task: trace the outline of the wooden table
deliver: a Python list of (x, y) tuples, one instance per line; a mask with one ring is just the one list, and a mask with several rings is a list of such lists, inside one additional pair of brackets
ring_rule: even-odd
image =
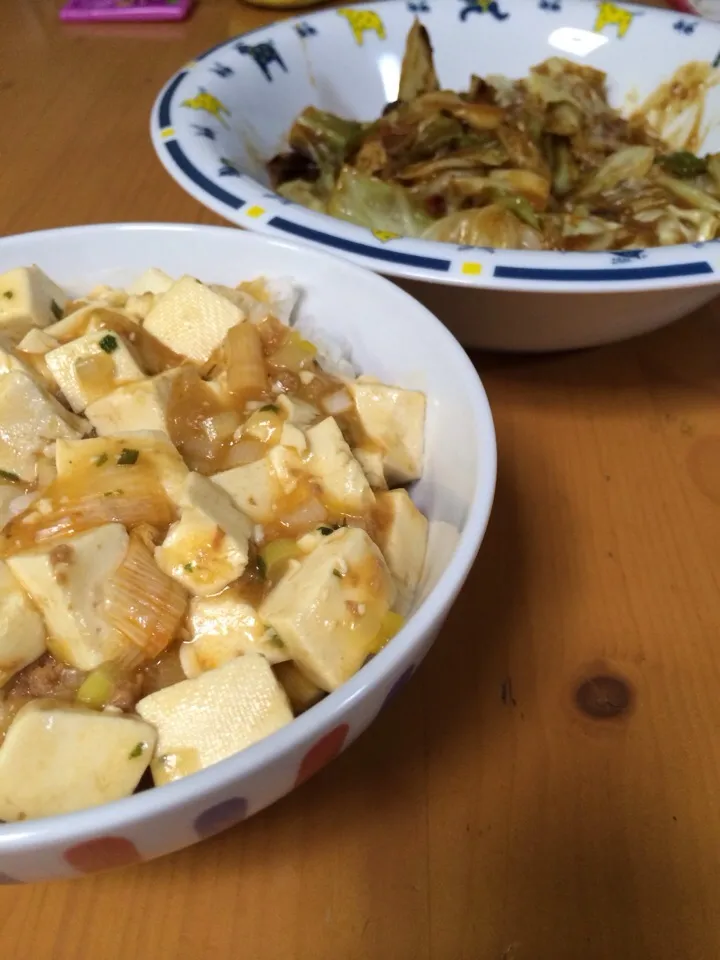
[[(720, 943), (720, 327), (714, 305), (687, 321), (632, 343), (563, 357), (477, 359), (494, 408), (499, 438), (499, 484), (495, 511), (480, 558), (440, 639), (411, 686), (347, 754), (290, 797), (232, 831), (156, 863), (72, 882), (0, 890), (0, 949), (7, 960), (226, 960), (718, 960)], [(150, 148), (146, 119), (156, 90), (178, 65), (230, 33), (266, 22), (272, 15), (223, 0), (203, 0), (187, 25), (62, 29), (48, 2), (5, 0), (0, 33), (0, 227), (7, 232), (85, 222), (129, 219), (216, 221), (164, 175)]]

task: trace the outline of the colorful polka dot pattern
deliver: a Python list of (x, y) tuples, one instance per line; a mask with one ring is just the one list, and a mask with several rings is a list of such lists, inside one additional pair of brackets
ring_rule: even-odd
[(142, 857), (133, 843), (124, 837), (107, 836), (92, 839), (68, 848), (63, 855), (64, 860), (77, 871), (83, 873), (89, 873), (100, 870), (130, 865), (142, 861)]
[(248, 804), (246, 799), (242, 797), (232, 797), (204, 811), (194, 820), (194, 829), (200, 838), (204, 839), (215, 835), (243, 820), (247, 815)]
[(349, 730), (349, 725), (344, 723), (333, 729), (314, 744), (307, 752), (303, 758), (295, 782), (296, 787), (307, 780), (340, 754), (345, 743)]

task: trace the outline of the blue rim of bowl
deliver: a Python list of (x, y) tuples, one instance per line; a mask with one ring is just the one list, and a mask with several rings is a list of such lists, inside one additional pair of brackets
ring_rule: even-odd
[[(484, 538), (493, 505), (497, 474), (497, 447), (492, 411), (482, 383), (467, 353), (433, 313), (400, 288), (384, 278), (363, 272), (363, 284), (381, 284), (388, 298), (411, 302), (419, 318), (432, 325), (467, 375), (469, 418), (484, 443), (478, 443), (477, 476), (464, 527), (449, 562), (433, 588), (394, 639), (352, 678), (285, 727), (244, 750), (197, 773), (165, 785), (89, 809), (10, 824), (0, 824), (0, 856), (34, 852), (49, 844), (70, 845), (83, 837), (116, 835), (147, 819), (185, 807), (200, 806), (209, 792), (225, 791), (241, 779), (257, 775), (268, 762), (285, 759), (343, 721), (349, 709), (376, 687), (397, 678), (410, 664), (417, 664), (425, 639), (441, 626), (471, 569)], [(28, 244), (28, 263), (33, 243), (51, 236), (63, 237), (106, 230), (169, 233), (222, 234), (238, 236), (238, 232), (229, 227), (183, 223), (126, 222), (85, 225), (50, 229), (0, 238), (0, 250), (9, 243)], [(292, 249), (297, 256), (328, 259), (328, 252), (299, 248), (280, 237), (260, 237), (249, 233), (240, 235), (247, 242)], [(179, 847), (188, 846), (201, 838), (185, 830)], [(250, 807), (248, 815), (256, 814), (260, 807)], [(346, 267), (357, 272), (358, 266), (347, 262)], [(291, 777), (286, 792), (293, 790)]]
[[(337, 12), (332, 8), (307, 15), (301, 15), (255, 29), (222, 42), (201, 53), (172, 76), (158, 95), (151, 111), (150, 130), (154, 149), (167, 172), (195, 199), (229, 221), (254, 232), (284, 237), (349, 259), (376, 272), (400, 277), (469, 287), (534, 292), (578, 293), (583, 292), (609, 293), (701, 286), (720, 283), (720, 240), (640, 250), (581, 253), (549, 251), (518, 251), (460, 246), (408, 238), (378, 239), (371, 231), (287, 201), (250, 176), (235, 171), (232, 178), (240, 190), (229, 190), (215, 167), (203, 170), (191, 160), (173, 122), (184, 80), (193, 77), (210, 55), (232, 48), (241, 39), (260, 34), (268, 34), (331, 17)], [(625, 3), (622, 7), (658, 17), (673, 17), (673, 11)], [(718, 30), (717, 26), (694, 17), (705, 28)], [(385, 0), (385, 5), (406, 6), (401, 0)], [(349, 4), (362, 8), (368, 4)]]

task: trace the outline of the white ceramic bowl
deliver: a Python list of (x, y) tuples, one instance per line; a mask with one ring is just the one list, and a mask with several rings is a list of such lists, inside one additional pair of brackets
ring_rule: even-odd
[(479, 378), (461, 347), (432, 315), (391, 283), (337, 258), (227, 228), (154, 224), (112, 224), (45, 231), (0, 239), (0, 272), (34, 262), (75, 295), (99, 283), (123, 285), (150, 265), (158, 266), (174, 276), (189, 273), (207, 281), (231, 284), (260, 275), (294, 277), (304, 289), (299, 317), (349, 343), (355, 365), (390, 382), (423, 390), (428, 398), (425, 470), (412, 496), (431, 521), (430, 545), (421, 590), (413, 615), (394, 640), (345, 685), (283, 729), (237, 755), (186, 779), (98, 808), (58, 817), (0, 826), (0, 884), (75, 875), (152, 858), (184, 847), (242, 820), (284, 795), (343, 750), (369, 725), (387, 700), (410, 676), (430, 646), (474, 560), (490, 514), (496, 473), (496, 448), (491, 413)]
[[(380, 272), (402, 278), (467, 345), (507, 350), (550, 350), (586, 346), (624, 338), (661, 326), (693, 310), (719, 292), (720, 248), (712, 243), (700, 249), (687, 245), (621, 254), (532, 252), (480, 249), (376, 235), (369, 230), (288, 203), (270, 191), (262, 163), (281, 149), (294, 117), (309, 103), (362, 121), (373, 119), (396, 97), (405, 37), (417, 14), (429, 29), (441, 82), (448, 88), (465, 89), (472, 72), (523, 77), (533, 65), (551, 56), (564, 56), (608, 72), (612, 103), (619, 108), (639, 103), (679, 66), (691, 60), (715, 61), (720, 52), (720, 29), (712, 23), (661, 9), (586, 0), (389, 0), (383, 3), (332, 9), (283, 21), (221, 44), (182, 67), (159, 94), (152, 113), (151, 137), (163, 165), (182, 187), (211, 210), (248, 229), (290, 237), (337, 252)], [(705, 149), (720, 150), (720, 88), (707, 97)]]

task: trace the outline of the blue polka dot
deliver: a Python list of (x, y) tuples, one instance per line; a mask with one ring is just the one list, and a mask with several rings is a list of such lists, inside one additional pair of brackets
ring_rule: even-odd
[(412, 665), (401, 675), (391, 688), (385, 699), (381, 708), (382, 709), (388, 705), (404, 687), (412, 677), (416, 667)]
[(202, 812), (194, 821), (194, 829), (201, 838), (207, 838), (219, 833), (242, 820), (246, 817), (248, 804), (246, 799), (241, 797), (232, 797)]

